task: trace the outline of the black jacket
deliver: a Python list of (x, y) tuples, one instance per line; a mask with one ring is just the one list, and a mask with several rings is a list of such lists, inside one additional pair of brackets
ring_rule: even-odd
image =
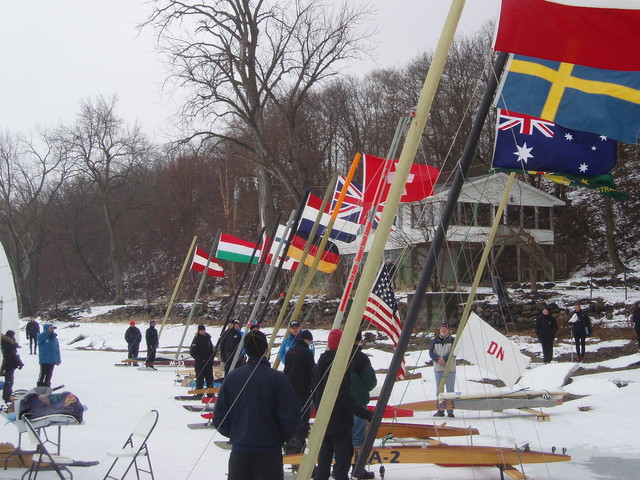
[(205, 364), (209, 363), (213, 364), (213, 346), (210, 334), (206, 333), (204, 335), (196, 334), (190, 346), (190, 354), (196, 362)]
[(220, 347), (221, 347), (221, 357), (222, 361), (226, 362), (232, 360), (235, 353), (236, 347), (240, 344), (242, 337), (240, 331), (235, 329), (228, 330), (224, 332)]
[(311, 386), (313, 370), (315, 366), (314, 356), (304, 339), (298, 339), (293, 347), (287, 352), (284, 373), (289, 380), (300, 400), (306, 403), (310, 396), (312, 390)]
[(300, 416), (300, 405), (291, 385), (283, 373), (273, 369), (265, 358), (251, 357), (246, 364), (232, 371), (223, 382), (214, 409), (212, 423), (219, 433), (229, 438), (235, 451), (280, 452), (283, 444), (292, 438), (297, 428)]
[(574, 312), (571, 317), (569, 323), (573, 325), (572, 329), (574, 337), (585, 337), (590, 336), (591, 332), (591, 324), (589, 316), (582, 310), (579, 312)]
[(640, 308), (636, 308), (633, 313), (631, 318), (634, 324), (634, 329), (636, 330), (640, 330)]
[[(342, 380), (336, 400), (326, 432), (326, 435), (334, 435), (349, 432), (353, 429), (353, 415), (366, 419), (370, 421), (373, 414), (364, 407), (358, 404), (351, 394), (350, 373), (348, 370)], [(317, 408), (319, 406), (328, 376), (328, 372), (333, 362), (336, 352), (332, 350), (327, 350), (320, 356), (313, 378), (313, 384), (316, 388), (314, 395), (314, 402)]]
[(555, 335), (558, 328), (556, 320), (550, 315), (542, 315), (536, 319), (535, 325), (537, 337), (541, 340), (551, 340), (555, 339)]
[(17, 368), (22, 368), (24, 365), (17, 352), (18, 345), (14, 338), (9, 337), (2, 334), (0, 342), (0, 347), (3, 357), (1, 369), (5, 371), (11, 371)]
[(28, 321), (25, 328), (26, 334), (27, 339), (34, 338), (38, 337), (37, 336), (40, 332), (40, 326), (38, 322), (36, 321), (32, 321), (34, 322)]
[(135, 326), (129, 326), (125, 332), (125, 337), (124, 335), (125, 340), (128, 345), (136, 344), (140, 344), (142, 337), (141, 331)]
[(146, 331), (145, 336), (146, 343), (148, 348), (154, 348), (158, 347), (159, 343), (158, 331), (156, 330), (155, 326), (153, 327), (150, 326)]

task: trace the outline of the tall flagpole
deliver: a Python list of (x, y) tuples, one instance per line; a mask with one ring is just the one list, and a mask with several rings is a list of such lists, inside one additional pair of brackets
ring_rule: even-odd
[(198, 300), (200, 296), (202, 288), (203, 288), (211, 260), (211, 258), (216, 250), (219, 241), (220, 235), (220, 231), (218, 230), (213, 244), (206, 263), (195, 297), (186, 322), (176, 354), (175, 358), (178, 359), (181, 352), (182, 347), (186, 334), (188, 328), (192, 320)]
[(190, 259), (197, 240), (197, 236), (194, 236), (190, 247), (186, 257), (185, 258), (182, 268), (175, 286), (169, 301), (158, 335), (158, 339), (159, 341), (166, 323), (172, 309), (175, 298), (179, 290), (182, 280)]
[[(397, 345), (389, 367), (389, 372), (397, 372), (401, 365), (424, 299), (424, 295), (436, 265), (439, 253), (446, 240), (446, 233), (457, 204), (458, 199), (466, 176), (472, 163), (474, 154), (479, 138), (502, 72), (507, 59), (508, 53), (500, 52), (497, 57), (492, 76), (488, 80), (487, 86), (480, 105), (476, 114), (473, 125), (460, 161), (457, 166), (455, 176), (436, 231), (420, 278), (417, 284), (414, 297), (409, 307)], [(387, 375), (378, 398), (375, 411), (360, 452), (354, 471), (354, 477), (359, 478), (363, 473), (382, 419), (383, 412), (387, 405), (395, 382), (395, 373)]]
[[(465, 2), (464, 0), (453, 0), (418, 102), (415, 117), (412, 122), (401, 154), (381, 218), (346, 322), (341, 341), (331, 368), (324, 392), (316, 417), (298, 475), (298, 479), (309, 480), (336, 400), (339, 387), (343, 378), (368, 297), (373, 287), (375, 279), (392, 226), (410, 169), (419, 146), (420, 139), (426, 125), (429, 112), (439, 84), (446, 61)], [(394, 371), (390, 369), (388, 378), (397, 374), (399, 364)]]
[(493, 246), (496, 234), (515, 179), (516, 172), (511, 172), (509, 176), (498, 208), (482, 255), (463, 311), (451, 351), (445, 366), (443, 376), (437, 388), (437, 394), (442, 393), (452, 368), (455, 363), (455, 349), (459, 342), (462, 332), (466, 326), (474, 299), (484, 271), (487, 261), (489, 255)]

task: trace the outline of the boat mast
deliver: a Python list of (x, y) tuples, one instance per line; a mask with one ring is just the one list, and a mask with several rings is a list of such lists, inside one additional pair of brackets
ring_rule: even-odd
[(497, 57), (493, 72), (488, 83), (468, 138), (451, 187), (420, 278), (416, 287), (416, 293), (409, 307), (397, 345), (389, 367), (389, 372), (382, 387), (371, 422), (361, 449), (354, 471), (354, 476), (359, 479), (363, 473), (382, 419), (383, 412), (388, 403), (395, 381), (395, 377), (401, 364), (422, 305), (427, 287), (434, 271), (439, 253), (446, 239), (446, 233), (457, 203), (458, 198), (466, 176), (472, 163), (474, 154), (486, 117), (488, 113), (502, 72), (508, 56), (508, 53), (500, 52)]
[[(396, 172), (383, 211), (345, 326), (342, 338), (331, 369), (310, 436), (308, 444), (297, 478), (301, 480), (309, 480), (336, 400), (339, 387), (343, 378), (355, 339), (369, 295), (372, 290), (384, 251), (405, 185), (419, 145), (421, 136), (426, 126), (428, 115), (435, 96), (455, 33), (465, 2), (464, 0), (453, 0), (442, 33), (420, 95), (415, 116), (412, 122), (396, 168)], [(380, 423), (382, 409), (377, 406), (376, 411), (379, 418), (375, 428), (369, 428), (368, 436), (376, 433)], [(399, 361), (395, 368), (391, 367), (387, 379), (396, 375), (400, 365)], [(366, 460), (366, 456), (360, 455), (359, 460)], [(361, 463), (361, 473), (366, 463)]]

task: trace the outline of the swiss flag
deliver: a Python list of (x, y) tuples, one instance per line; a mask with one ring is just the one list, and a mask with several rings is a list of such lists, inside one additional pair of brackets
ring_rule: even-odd
[[(364, 155), (364, 182), (363, 200), (365, 207), (385, 202), (398, 164), (398, 160), (385, 160), (369, 155)], [(400, 202), (415, 202), (433, 195), (433, 188), (439, 175), (439, 170), (433, 167), (419, 164), (412, 164)], [(380, 189), (380, 194), (376, 193)]]

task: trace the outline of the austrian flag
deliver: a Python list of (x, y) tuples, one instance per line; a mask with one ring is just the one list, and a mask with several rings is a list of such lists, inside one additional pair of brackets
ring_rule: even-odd
[[(191, 270), (199, 272), (204, 272), (207, 265), (209, 258), (208, 254), (202, 248), (196, 247), (193, 260), (191, 266)], [(224, 277), (224, 271), (221, 265), (217, 263), (215, 259), (211, 257), (209, 264), (206, 274), (209, 276), (220, 277)]]

